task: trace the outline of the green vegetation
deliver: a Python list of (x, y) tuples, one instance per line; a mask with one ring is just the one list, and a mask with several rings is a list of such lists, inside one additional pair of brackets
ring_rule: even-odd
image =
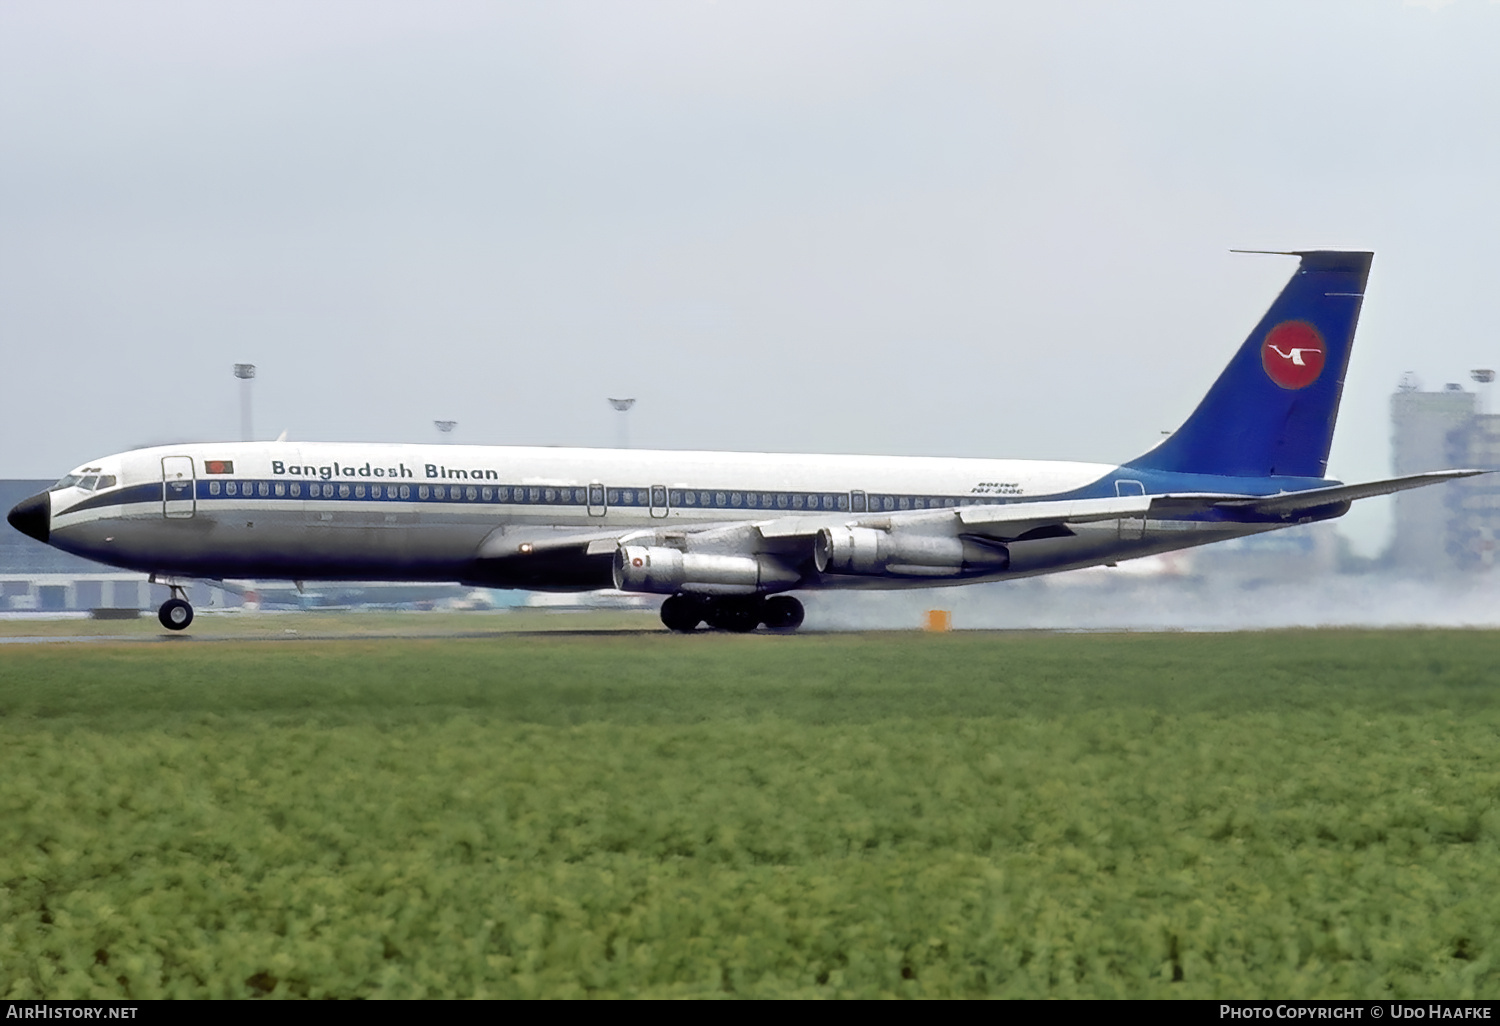
[(500, 636), (473, 640), (8, 646), (0, 654), (0, 994), (6, 997), (297, 996), (869, 996), (1489, 997), (1500, 995), (1500, 634), (1476, 632), (1287, 632), (1227, 635)]

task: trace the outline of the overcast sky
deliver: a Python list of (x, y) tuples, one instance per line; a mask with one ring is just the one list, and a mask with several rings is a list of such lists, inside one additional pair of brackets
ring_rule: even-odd
[[(236, 362), (254, 362), (256, 433), (325, 440), (435, 440), (434, 419), (457, 419), (456, 442), (614, 445), (617, 419), (605, 396), (637, 396), (630, 436), (636, 446), (1125, 460), (1150, 447), (1190, 411), (1296, 265), (1290, 258), (1232, 255), (1229, 249), (1370, 248), (1377, 252), (1329, 472), (1352, 481), (1389, 472), (1388, 396), (1407, 369), (1434, 388), (1500, 362), (1494, 297), (1500, 265), (1500, 5), (1489, 0), (1205, 3), (791, 2), (101, 2), (2, 0), (0, 25), (0, 477), (54, 477), (93, 456), (158, 442), (238, 437)], [(1386, 523), (1379, 507), (1350, 524), (1371, 549)]]

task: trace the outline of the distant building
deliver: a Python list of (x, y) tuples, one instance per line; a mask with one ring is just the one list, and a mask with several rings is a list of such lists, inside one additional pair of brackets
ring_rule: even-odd
[[(1500, 537), (1500, 475), (1488, 475), (1445, 485), (1399, 493), (1395, 498), (1395, 531), (1390, 554), (1393, 567), (1421, 576), (1484, 569), (1494, 563), (1496, 539)], [(1392, 470), (1398, 475), (1461, 467), (1500, 469), (1500, 417), (1482, 411), (1476, 394), (1453, 382), (1438, 391), (1424, 391), (1409, 374), (1392, 397)]]

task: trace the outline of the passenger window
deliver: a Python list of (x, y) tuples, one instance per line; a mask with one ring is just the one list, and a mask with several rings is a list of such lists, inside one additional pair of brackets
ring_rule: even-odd
[(683, 504), (690, 506), (696, 505), (697, 499), (696, 492), (688, 491), (683, 494)]
[(906, 510), (910, 508), (910, 501), (907, 497), (903, 496), (898, 499), (898, 508), (902, 510)]
[(274, 484), (274, 490), (275, 496), (280, 497), (284, 496), (286, 491), (286, 485), (280, 481)]
[(482, 500), (487, 502), (492, 500), (494, 495), (494, 489), (490, 487), (484, 487), (482, 490)]
[(669, 493), (670, 502), (672, 506), (681, 506), (683, 503), (683, 492), (676, 490), (674, 490)]
[(889, 511), (894, 509), (894, 499), (890, 496), (885, 496), (883, 499), (883, 509)]
[(779, 508), (784, 509), (788, 508), (788, 494), (782, 493), (777, 496), (777, 504)]
[(839, 510), (848, 510), (848, 495), (840, 495), (836, 497), (836, 505)]
[(410, 486), (404, 485), (400, 485), (400, 499), (406, 499), (410, 498), (411, 491), (410, 490)]
[(264, 482), (260, 482), (257, 487), (257, 491), (260, 496), (264, 497), (270, 495), (270, 488), (268, 483)]
[(556, 489), (549, 488), (544, 490), (544, 499), (546, 503), (553, 503), (556, 496)]
[(528, 497), (530, 502), (535, 503), (540, 500), (540, 488), (530, 488), (528, 491)]
[(365, 498), (366, 492), (366, 487), (362, 484), (357, 484), (355, 487), (355, 497), (359, 499)]
[(758, 493), (747, 493), (745, 497), (746, 499), (746, 505), (750, 508), (754, 508), (758, 507), (759, 501)]
[(736, 492), (731, 494), (730, 499), (731, 505), (737, 508), (742, 505), (742, 498), (741, 493)]
[(795, 509), (802, 509), (804, 505), (804, 497), (800, 494), (796, 494), (791, 497), (792, 507)]
[(467, 486), (465, 492), (466, 499), (472, 501), (478, 498), (478, 492), (476, 488), (472, 486)]
[(717, 492), (715, 495), (715, 505), (719, 507), (723, 507), (727, 505), (728, 498), (725, 492)]
[(339, 497), (347, 499), (351, 494), (351, 487), (347, 484), (339, 484), (338, 489)]
[(225, 493), (232, 496), (237, 494), (237, 482), (233, 481), (227, 481), (225, 484)]
[[(424, 500), (429, 498), (431, 492), (428, 486), (424, 485), (418, 487), (418, 498)], [(404, 486), (402, 490), (404, 496), (406, 489)]]
[(300, 497), (301, 491), (300, 483), (292, 483), (290, 486), (290, 492), (292, 497)]
[(209, 484), (209, 491), (210, 495), (219, 495), (221, 490), (221, 486), (219, 481), (211, 481)]

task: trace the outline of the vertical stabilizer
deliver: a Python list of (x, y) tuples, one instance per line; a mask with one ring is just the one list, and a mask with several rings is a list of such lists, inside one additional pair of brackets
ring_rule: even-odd
[(1305, 251), (1285, 254), (1300, 257), (1300, 267), (1185, 424), (1155, 448), (1125, 465), (1141, 469), (1245, 477), (1324, 477), (1347, 365), (1373, 254), (1368, 252)]

